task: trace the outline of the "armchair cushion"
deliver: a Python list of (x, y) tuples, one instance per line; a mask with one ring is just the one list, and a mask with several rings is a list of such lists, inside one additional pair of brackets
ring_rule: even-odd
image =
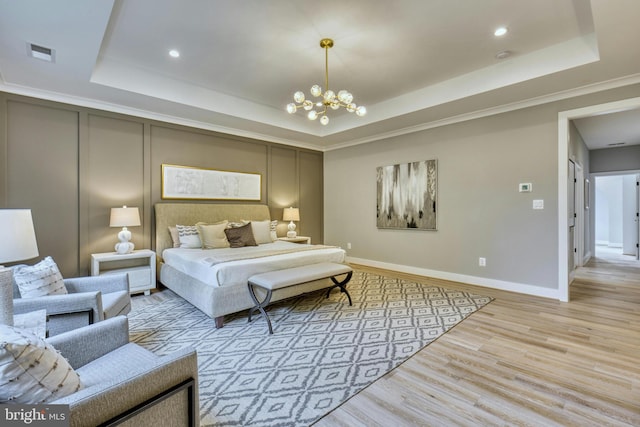
[(118, 372), (130, 376), (145, 370), (157, 361), (157, 356), (140, 346), (133, 343), (127, 343), (104, 356), (94, 360), (76, 370), (82, 379), (83, 385), (85, 387), (107, 383), (113, 380), (113, 373)]
[(105, 319), (127, 314), (130, 310), (130, 295), (128, 291), (118, 291), (102, 294), (102, 302), (104, 313), (104, 317)]
[(76, 392), (82, 387), (79, 376), (63, 356), (57, 352), (53, 346), (29, 332), (6, 325), (0, 324), (0, 377), (0, 403), (18, 403), (37, 404), (50, 402)]
[(52, 257), (47, 257), (33, 266), (21, 265), (13, 267), (13, 274), (14, 280), (18, 287), (22, 298), (30, 298), (51, 295), (56, 295), (67, 294), (67, 290), (63, 281), (62, 275)]

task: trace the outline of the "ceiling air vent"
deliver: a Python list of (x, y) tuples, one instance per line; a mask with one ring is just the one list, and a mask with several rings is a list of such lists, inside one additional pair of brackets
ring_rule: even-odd
[(626, 142), (619, 142), (615, 143), (609, 143), (608, 146), (611, 147), (617, 146), (621, 146), (626, 144)]
[(34, 58), (42, 60), (49, 62), (55, 62), (55, 50), (53, 49), (31, 43), (27, 43), (27, 51), (28, 55)]

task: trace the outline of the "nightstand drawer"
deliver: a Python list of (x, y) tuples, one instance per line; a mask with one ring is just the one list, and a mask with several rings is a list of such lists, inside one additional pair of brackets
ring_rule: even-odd
[(125, 268), (101, 272), (100, 275), (118, 274), (127, 273), (129, 277), (130, 293), (137, 292), (155, 288), (155, 283), (153, 287), (151, 283), (152, 277), (150, 266), (141, 266), (139, 267)]

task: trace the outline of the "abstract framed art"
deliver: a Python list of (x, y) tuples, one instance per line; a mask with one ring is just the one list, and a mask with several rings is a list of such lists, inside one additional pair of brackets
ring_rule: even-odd
[(191, 199), (214, 200), (232, 200), (255, 201), (261, 200), (261, 175), (256, 173), (244, 173), (162, 164), (162, 199)]
[(437, 163), (435, 159), (378, 167), (377, 171), (377, 228), (432, 230), (437, 230), (436, 202), (437, 198)]

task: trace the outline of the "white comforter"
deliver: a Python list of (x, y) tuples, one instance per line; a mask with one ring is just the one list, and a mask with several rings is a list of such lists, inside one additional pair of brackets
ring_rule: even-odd
[[(173, 248), (165, 249), (162, 254), (163, 259), (166, 264), (207, 284), (214, 286), (228, 286), (240, 284), (245, 285), (252, 275), (265, 272), (322, 262), (335, 262), (342, 263), (345, 259), (345, 250), (335, 247), (323, 247), (311, 250), (308, 246), (282, 241), (277, 241), (272, 243), (260, 245), (256, 247), (212, 249), (193, 249)], [(219, 263), (212, 262), (217, 253), (225, 255), (232, 253), (243, 259)], [(287, 253), (269, 256), (263, 256), (265, 250), (281, 250)], [(248, 258), (252, 251), (260, 255), (256, 258)], [(300, 252), (288, 252), (299, 248)]]

